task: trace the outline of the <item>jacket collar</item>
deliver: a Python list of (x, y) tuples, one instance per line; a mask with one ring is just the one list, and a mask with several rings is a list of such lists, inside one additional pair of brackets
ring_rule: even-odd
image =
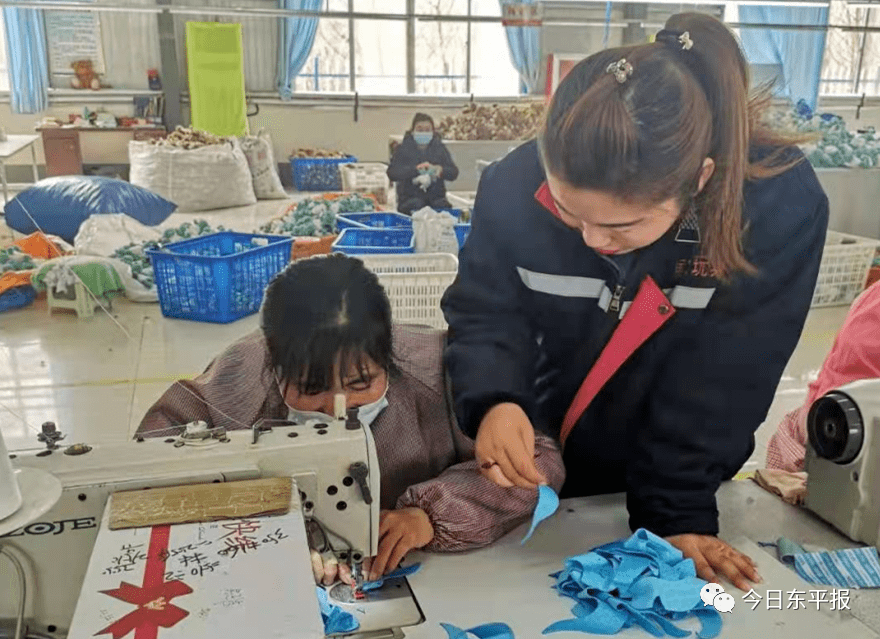
[(534, 196), (535, 200), (559, 219), (561, 219), (560, 215), (551, 195), (548, 183), (544, 181), (535, 193)]

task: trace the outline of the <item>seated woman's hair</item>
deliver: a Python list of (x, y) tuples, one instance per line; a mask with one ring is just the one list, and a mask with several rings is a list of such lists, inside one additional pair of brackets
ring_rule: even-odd
[(425, 113), (420, 112), (415, 114), (412, 123), (410, 130), (414, 130), (417, 124), (421, 122), (427, 122), (431, 124), (432, 129), (436, 129), (435, 123), (431, 116)]
[(296, 260), (275, 277), (267, 287), (261, 317), (261, 327), (267, 342), (272, 367), (284, 383), (295, 385), (300, 393), (315, 393), (327, 391), (334, 386), (334, 371), (344, 378), (354, 365), (361, 373), (367, 374), (367, 357), (388, 373), (396, 373), (392, 350), (392, 318), (389, 300), (377, 277), (360, 260), (340, 254)]

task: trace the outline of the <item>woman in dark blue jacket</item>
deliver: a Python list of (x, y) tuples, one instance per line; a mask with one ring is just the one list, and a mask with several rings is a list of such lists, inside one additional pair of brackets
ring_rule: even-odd
[(401, 213), (409, 214), (428, 206), (435, 209), (448, 209), (452, 207), (446, 197), (445, 181), (455, 181), (460, 173), (448, 150), (435, 130), (433, 119), (428, 114), (418, 113), (414, 117), (411, 130), (407, 132), (402, 142), (394, 151), (387, 173), (390, 180), (396, 182), (398, 209)]
[(485, 474), (501, 485), (531, 487), (544, 481), (533, 462), (535, 428), (557, 436), (563, 445), (567, 474), (563, 497), (625, 491), (631, 524), (663, 536), (694, 560), (701, 577), (712, 582), (721, 573), (742, 589), (758, 578), (751, 560), (718, 539), (717, 487), (736, 473), (754, 449), (754, 432), (764, 420), (783, 370), (798, 341), (814, 292), (827, 227), (828, 203), (812, 169), (790, 140), (761, 126), (761, 101), (749, 100), (746, 62), (731, 31), (712, 17), (692, 13), (673, 16), (651, 44), (599, 52), (577, 65), (558, 87), (541, 134), (484, 171), (476, 198), (473, 228), (460, 256), (460, 275), (444, 296), (443, 308), (451, 330), (447, 358), (460, 425), (476, 439), (476, 454)]

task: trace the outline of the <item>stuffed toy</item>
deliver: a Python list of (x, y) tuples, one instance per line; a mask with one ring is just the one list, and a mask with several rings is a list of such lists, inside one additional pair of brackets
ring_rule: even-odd
[(93, 64), (91, 60), (80, 60), (72, 63), (72, 67), (74, 71), (75, 76), (71, 81), (72, 87), (76, 89), (86, 89), (99, 90), (101, 87), (101, 83), (93, 68)]

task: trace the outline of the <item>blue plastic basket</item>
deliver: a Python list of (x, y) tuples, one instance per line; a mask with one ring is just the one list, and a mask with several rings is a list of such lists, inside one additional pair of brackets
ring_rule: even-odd
[(388, 212), (365, 212), (363, 213), (351, 213), (341, 214), (337, 216), (337, 227), (339, 231), (349, 228), (412, 228), (412, 217), (398, 213)]
[(36, 296), (36, 291), (31, 285), (26, 285), (10, 289), (0, 295), (0, 312), (26, 307), (32, 303)]
[(295, 186), (298, 191), (341, 191), (343, 187), (339, 170), (340, 165), (357, 162), (356, 157), (350, 156), (345, 158), (291, 158), (290, 162)]
[(352, 255), (365, 254), (405, 254), (414, 252), (414, 235), (412, 229), (389, 229), (355, 228), (344, 229), (333, 244), (333, 252), (341, 252)]
[(456, 236), (458, 240), (459, 250), (463, 247), (469, 233), (471, 229), (471, 224), (455, 224), (455, 230)]
[(291, 256), (293, 237), (222, 232), (167, 245), (161, 250), (148, 250), (152, 263), (162, 314), (167, 317), (207, 322), (228, 323), (257, 312), (261, 306), (265, 288), (271, 279), (289, 263)]

